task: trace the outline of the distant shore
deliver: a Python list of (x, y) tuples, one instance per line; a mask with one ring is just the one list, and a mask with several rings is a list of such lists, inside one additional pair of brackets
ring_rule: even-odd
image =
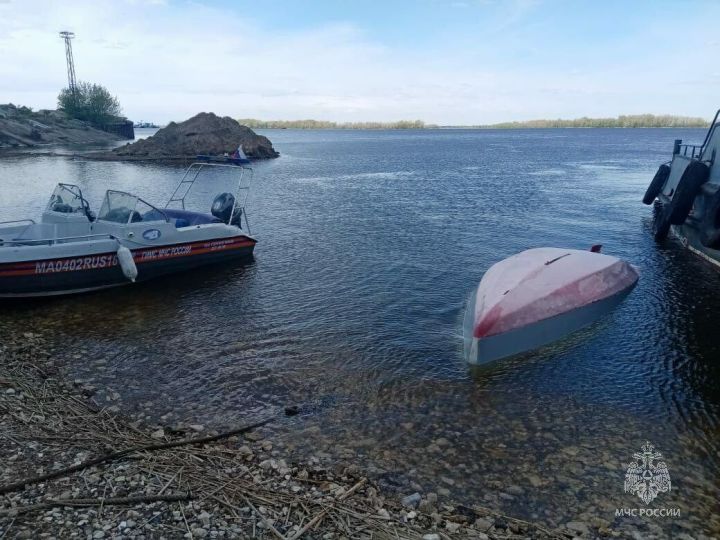
[(412, 129), (416, 130), (423, 129), (537, 129), (560, 128), (706, 128), (710, 122), (702, 118), (671, 115), (658, 115), (644, 114), (642, 115), (622, 115), (615, 118), (594, 118), (584, 117), (576, 119), (545, 119), (525, 121), (519, 121), (480, 125), (448, 125), (428, 124), (421, 120), (404, 120), (393, 122), (336, 122), (310, 119), (302, 120), (261, 120), (249, 118), (238, 119), (239, 123), (254, 129), (332, 129), (355, 130), (381, 130), (396, 129), (401, 130)]

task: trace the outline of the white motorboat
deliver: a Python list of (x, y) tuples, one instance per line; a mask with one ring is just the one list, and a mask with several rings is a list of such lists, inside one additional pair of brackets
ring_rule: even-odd
[[(250, 235), (245, 208), (252, 170), (238, 160), (228, 160), (224, 163), (198, 162), (190, 165), (164, 208), (157, 207), (132, 194), (113, 190), (107, 190), (99, 212), (96, 216), (77, 185), (58, 184), (38, 223), (31, 219), (0, 223), (0, 297), (24, 297), (57, 295), (83, 292), (128, 284), (198, 267), (202, 265), (223, 263), (252, 256), (256, 240)], [(216, 167), (232, 168), (238, 178), (235, 193), (221, 193), (214, 200), (209, 213), (189, 211), (185, 207), (186, 198), (201, 173)]]
[(614, 309), (631, 291), (637, 282), (639, 275), (633, 266), (619, 259), (596, 252), (554, 248), (537, 248), (521, 252), (495, 264), (485, 273), (468, 308), (466, 319), (466, 356), (470, 364), (482, 364), (537, 348), (557, 340), (594, 322)]

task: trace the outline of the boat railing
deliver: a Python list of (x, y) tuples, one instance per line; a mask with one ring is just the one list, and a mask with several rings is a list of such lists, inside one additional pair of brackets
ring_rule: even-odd
[(3, 241), (1, 245), (8, 246), (24, 246), (47, 245), (52, 245), (62, 243), (77, 241), (101, 239), (108, 239), (117, 240), (116, 236), (106, 233), (104, 234), (97, 234), (73, 236), (55, 238), (33, 239), (27, 239), (17, 238)]
[(0, 226), (1, 225), (17, 224), (26, 223), (31, 225), (36, 223), (33, 219), (22, 219), (20, 220), (14, 220), (4, 221), (0, 222)]
[(246, 167), (240, 163), (217, 163), (202, 161), (196, 161), (189, 166), (164, 207), (167, 208), (173, 203), (180, 203), (182, 209), (185, 209), (185, 200), (193, 185), (204, 168), (208, 167), (217, 168), (230, 168), (240, 170), (240, 177), (237, 186), (241, 186), (245, 171), (252, 171), (252, 168)]
[(718, 118), (720, 115), (720, 109), (718, 109), (709, 128), (705, 138), (701, 146), (701, 151), (703, 150), (709, 141), (717, 125)]
[[(674, 143), (673, 154), (693, 159), (702, 160), (708, 144), (711, 139), (714, 132), (718, 126), (718, 119), (720, 116), (720, 109), (718, 109), (712, 121), (702, 144), (698, 145), (690, 144), (683, 144), (681, 139), (676, 139)], [(715, 152), (713, 149), (713, 154), (709, 160), (705, 158), (705, 161), (714, 161), (715, 157)]]
[[(235, 198), (228, 223), (231, 223), (234, 218), (237, 209), (241, 210), (241, 220), (243, 216), (249, 233), (250, 229), (246, 211), (246, 203), (249, 195), (250, 185), (254, 177), (254, 170), (250, 167), (246, 166), (247, 160), (241, 159), (226, 158), (227, 162), (197, 161), (191, 164), (187, 169), (164, 208), (168, 208), (174, 203), (179, 203), (182, 209), (185, 210), (185, 199), (190, 192), (195, 182), (200, 174), (206, 167), (219, 168), (225, 168), (239, 170), (239, 175), (236, 189), (234, 195)], [(243, 184), (247, 177), (246, 185)]]
[(693, 159), (698, 158), (702, 155), (703, 149), (703, 145), (682, 144), (678, 144), (676, 147), (677, 151), (674, 153), (677, 155), (681, 155)]

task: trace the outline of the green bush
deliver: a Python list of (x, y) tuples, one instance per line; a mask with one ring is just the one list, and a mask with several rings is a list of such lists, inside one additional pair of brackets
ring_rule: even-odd
[(63, 110), (71, 117), (100, 125), (110, 123), (122, 115), (122, 109), (116, 97), (112, 96), (108, 90), (101, 85), (84, 82), (78, 82), (74, 92), (67, 88), (63, 88), (58, 97), (58, 108)]

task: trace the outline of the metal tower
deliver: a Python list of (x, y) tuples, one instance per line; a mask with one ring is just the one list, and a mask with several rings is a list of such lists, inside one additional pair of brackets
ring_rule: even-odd
[(74, 94), (76, 90), (76, 80), (74, 64), (71, 41), (74, 37), (74, 32), (62, 31), (59, 34), (61, 38), (65, 40), (65, 46), (67, 66), (68, 76), (68, 86), (71, 92)]

